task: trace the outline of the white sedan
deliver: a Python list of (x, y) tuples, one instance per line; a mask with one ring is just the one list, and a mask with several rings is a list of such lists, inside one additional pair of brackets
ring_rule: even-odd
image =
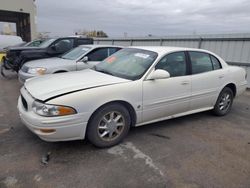
[(243, 93), (246, 88), (247, 83), (245, 70), (235, 66), (229, 66), (218, 56), (208, 51), (197, 49), (166, 47), (131, 47), (119, 51), (111, 56), (95, 67), (95, 70), (87, 69), (82, 71), (34, 78), (27, 81), (21, 91), (21, 95), (19, 98), (18, 107), (21, 119), (28, 128), (42, 139), (48, 141), (62, 141), (88, 138), (91, 143), (99, 147), (109, 147), (119, 143), (125, 137), (132, 126), (137, 126), (208, 110), (212, 110), (215, 115), (222, 116), (230, 111), (234, 98)]

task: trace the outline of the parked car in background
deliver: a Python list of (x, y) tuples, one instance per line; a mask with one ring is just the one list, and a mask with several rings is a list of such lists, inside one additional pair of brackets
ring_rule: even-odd
[(0, 35), (0, 49), (2, 49), (6, 47), (11, 46), (22, 43), (23, 42), (24, 42), (21, 37), (17, 36), (7, 35)]
[(24, 43), (24, 42), (21, 37), (17, 36), (7, 35), (0, 35), (0, 63), (2, 62), (4, 57), (5, 57), (6, 53), (4, 49), (5, 48), (9, 46), (18, 45), (16, 44)]
[(46, 74), (50, 74), (81, 70), (91, 68), (111, 55), (122, 48), (118, 46), (106, 45), (81, 45), (62, 55), (58, 57), (35, 60), (27, 62), (19, 71), (19, 79), (22, 84), (26, 79)]
[(93, 44), (93, 39), (91, 38), (85, 38), (78, 36), (73, 36), (75, 37), (70, 37), (56, 38), (48, 39), (42, 43), (39, 47), (17, 47), (9, 48), (7, 51), (6, 60), (6, 64), (14, 66), (8, 66), (13, 68), (14, 71), (18, 72), (24, 63), (31, 60), (46, 58), (51, 57), (55, 57), (60, 55), (80, 45), (87, 44)]
[(133, 47), (123, 49), (119, 51), (95, 66), (95, 70), (88, 69), (81, 71), (64, 74), (50, 75), (34, 78), (26, 82), (21, 90), (21, 95), (18, 102), (18, 108), (21, 119), (25, 125), (42, 139), (48, 141), (61, 141), (83, 139), (87, 137), (90, 142), (99, 147), (108, 147), (120, 143), (132, 126), (137, 126), (208, 110), (212, 110), (215, 115), (222, 116), (227, 114), (231, 109), (234, 98), (244, 92), (247, 84), (246, 77), (246, 71), (239, 67), (227, 65), (225, 61), (215, 54), (206, 50), (171, 47)]
[(3, 60), (6, 55), (6, 53), (4, 51), (0, 50), (0, 62), (1, 64)]
[(38, 47), (47, 39), (38, 39), (31, 41), (27, 43), (27, 42), (22, 41), (21, 43), (18, 43), (14, 45), (10, 45), (5, 47), (1, 50), (0, 51), (0, 62), (4, 61), (4, 59), (6, 56), (6, 50), (7, 52), (9, 48), (12, 47), (12, 48), (15, 47)]

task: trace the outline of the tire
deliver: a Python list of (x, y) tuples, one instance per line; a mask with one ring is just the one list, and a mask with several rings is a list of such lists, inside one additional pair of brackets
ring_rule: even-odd
[(221, 92), (222, 93), (220, 93), (213, 110), (213, 113), (218, 116), (223, 116), (229, 113), (231, 109), (233, 103), (233, 99), (234, 97), (233, 92), (229, 87), (225, 87)]
[(92, 116), (87, 128), (87, 137), (88, 139), (94, 146), (102, 148), (106, 147), (110, 147), (119, 143), (125, 138), (129, 131), (131, 122), (131, 118), (129, 113), (127, 109), (123, 106), (117, 103), (112, 103), (114, 104), (109, 104), (101, 108), (95, 112), (93, 116)]

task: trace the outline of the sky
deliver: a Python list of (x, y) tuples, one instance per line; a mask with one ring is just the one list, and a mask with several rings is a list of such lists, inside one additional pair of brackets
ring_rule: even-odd
[(39, 32), (50, 32), (51, 36), (73, 35), (77, 30), (102, 30), (107, 33), (110, 37), (122, 37), (126, 32), (128, 37), (141, 37), (149, 35), (158, 36), (179, 35), (202, 34), (238, 33), (250, 33), (250, 0), (36, 0), (37, 10), (37, 23)]
[(129, 37), (139, 36), (146, 36), (150, 34), (154, 36), (180, 35), (191, 34), (208, 34), (231, 33), (245, 33), (250, 32), (250, 0), (70, 0), (36, 0), (38, 21), (38, 31), (50, 31), (52, 35), (69, 35), (80, 29), (91, 30), (103, 30), (110, 36), (118, 37), (124, 35), (125, 32)]

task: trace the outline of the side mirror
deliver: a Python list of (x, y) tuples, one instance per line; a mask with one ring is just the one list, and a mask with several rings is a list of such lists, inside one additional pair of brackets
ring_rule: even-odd
[(56, 51), (56, 47), (57, 46), (53, 45), (51, 47), (52, 50)]
[(83, 57), (82, 62), (87, 63), (88, 61), (88, 56), (84, 56), (86, 57)]
[(158, 69), (152, 72), (151, 73), (148, 77), (147, 80), (152, 80), (163, 79), (170, 78), (170, 76), (169, 72), (162, 69)]

